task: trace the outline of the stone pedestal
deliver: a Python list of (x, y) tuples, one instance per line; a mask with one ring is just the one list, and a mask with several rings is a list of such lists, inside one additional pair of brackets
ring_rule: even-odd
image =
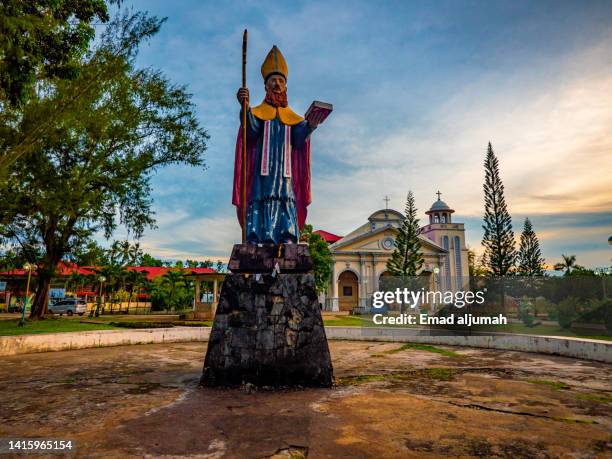
[[(333, 370), (315, 287), (314, 274), (291, 271), (312, 263), (306, 249), (304, 258), (303, 246), (294, 245), (294, 255), (301, 253), (294, 268), (276, 251), (267, 248), (252, 246), (241, 249), (234, 249), (232, 257), (247, 250), (254, 250), (252, 259), (245, 256), (240, 260), (240, 267), (249, 264), (256, 273), (233, 272), (227, 276), (223, 284), (205, 359), (201, 384), (205, 386), (234, 386), (249, 383), (259, 386), (283, 387), (298, 386), (330, 387), (333, 383)], [(272, 267), (284, 265), (280, 273)], [(275, 259), (270, 269), (270, 257)], [(269, 268), (273, 273), (266, 273)]]

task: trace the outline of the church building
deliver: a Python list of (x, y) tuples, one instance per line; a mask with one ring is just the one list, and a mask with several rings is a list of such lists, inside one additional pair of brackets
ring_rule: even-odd
[[(324, 231), (317, 232), (329, 243), (334, 262), (330, 284), (324, 300), (325, 309), (333, 311), (351, 311), (356, 308), (369, 310), (373, 293), (379, 289), (381, 276), (389, 275), (386, 265), (395, 247), (395, 238), (404, 218), (401, 213), (391, 209), (381, 209), (368, 216), (368, 221), (342, 238)], [(428, 277), (430, 288), (436, 291), (456, 291), (466, 289), (469, 282), (468, 252), (465, 242), (464, 224), (452, 221), (453, 210), (441, 199), (438, 191), (438, 198), (426, 213), (429, 223), (420, 229), (421, 250), (424, 261), (422, 268), (418, 275)]]

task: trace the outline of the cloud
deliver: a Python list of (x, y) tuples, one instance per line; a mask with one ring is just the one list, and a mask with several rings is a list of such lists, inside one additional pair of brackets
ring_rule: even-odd
[[(336, 111), (313, 135), (313, 203), (308, 211), (311, 224), (343, 235), (363, 223), (372, 212), (384, 206), (383, 196), (391, 196), (391, 206), (402, 210), (407, 189), (413, 189), (421, 216), (432, 203), (439, 188), (444, 198), (466, 222), (470, 242), (479, 245), (484, 155), (489, 139), (498, 155), (508, 204), (517, 226), (525, 215), (553, 225), (542, 229), (542, 237), (579, 250), (580, 237), (567, 231), (559, 215), (579, 215), (584, 228), (600, 228), (594, 216), (612, 212), (612, 132), (612, 33), (611, 6), (602, 3), (540, 2), (536, 4), (462, 3), (418, 4), (410, 1), (379, 6), (367, 2), (317, 1), (288, 4), (273, 2), (146, 2), (134, 2), (135, 6), (170, 18), (160, 33), (144, 50), (138, 62), (163, 69), (173, 81), (189, 85), (202, 122), (210, 134), (206, 171), (183, 168), (168, 168), (153, 179), (155, 203), (160, 222), (159, 229), (146, 235), (152, 252), (171, 254), (228, 254), (232, 242), (239, 240), (240, 230), (229, 202), (238, 107), (234, 95), (240, 83), (240, 42), (243, 28), (249, 28), (248, 81), (254, 102), (263, 97), (259, 65), (272, 44), (278, 44), (289, 61), (289, 96), (292, 107), (303, 112), (313, 99), (333, 102)], [(591, 258), (601, 264), (608, 257), (603, 249)]]

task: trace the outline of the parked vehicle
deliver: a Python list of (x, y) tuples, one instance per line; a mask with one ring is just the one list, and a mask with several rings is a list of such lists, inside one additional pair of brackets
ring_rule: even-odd
[(65, 299), (48, 306), (49, 312), (61, 315), (65, 314), (71, 317), (74, 313), (82, 316), (86, 311), (87, 309), (87, 305), (84, 300), (76, 299)]

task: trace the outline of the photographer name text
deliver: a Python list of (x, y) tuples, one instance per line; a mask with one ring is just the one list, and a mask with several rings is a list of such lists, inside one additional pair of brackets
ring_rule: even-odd
[(426, 314), (408, 314), (404, 313), (396, 316), (381, 314), (373, 314), (372, 319), (373, 323), (377, 325), (461, 325), (469, 327), (475, 325), (507, 325), (508, 321), (507, 317), (501, 314), (494, 316), (477, 316), (470, 314), (459, 315), (451, 314), (447, 316), (430, 316)]

